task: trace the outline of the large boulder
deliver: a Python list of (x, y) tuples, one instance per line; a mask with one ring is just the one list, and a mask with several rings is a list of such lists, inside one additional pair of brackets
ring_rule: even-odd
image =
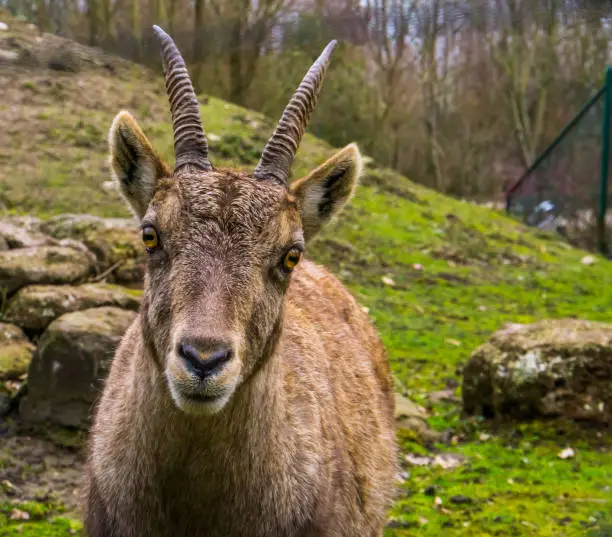
[(77, 286), (59, 285), (32, 285), (20, 289), (7, 304), (3, 320), (16, 324), (30, 333), (42, 333), (52, 321), (66, 313), (102, 306), (112, 306), (137, 311), (140, 305), (140, 292), (130, 290), (114, 285), (97, 283), (99, 284), (85, 284)]
[(18, 327), (11, 324), (0, 322), (0, 380), (14, 380), (26, 373), (35, 348), (33, 344), (29, 341), (22, 330)]
[(465, 413), (500, 418), (512, 418), (563, 417), (571, 419), (595, 421), (607, 424), (612, 423), (612, 324), (570, 319), (547, 320), (528, 325), (512, 324), (494, 334), (490, 340), (473, 353), (463, 371), (463, 405)]
[(136, 316), (135, 312), (112, 307), (100, 307), (65, 314), (52, 322), (42, 335), (28, 371), (28, 385), (27, 394), (20, 403), (20, 415), (24, 421), (32, 423), (48, 422), (69, 427), (87, 428), (90, 422), (91, 411), (106, 378), (113, 355), (123, 335)]
[(86, 278), (92, 270), (92, 262), (90, 257), (84, 252), (78, 249), (66, 246), (40, 246), (34, 247), (17, 249), (0, 252), (0, 287), (5, 293), (10, 294), (24, 286), (32, 284), (70, 284)]

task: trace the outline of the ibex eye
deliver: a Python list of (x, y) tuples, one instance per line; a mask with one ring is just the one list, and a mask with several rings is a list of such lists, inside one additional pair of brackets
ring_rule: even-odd
[(297, 265), (300, 260), (301, 256), (301, 251), (297, 248), (293, 248), (288, 251), (285, 255), (283, 259), (283, 267), (285, 271), (290, 272)]
[(145, 248), (149, 251), (154, 250), (158, 246), (159, 242), (158, 236), (157, 232), (154, 227), (150, 226), (145, 226), (142, 230), (142, 238)]

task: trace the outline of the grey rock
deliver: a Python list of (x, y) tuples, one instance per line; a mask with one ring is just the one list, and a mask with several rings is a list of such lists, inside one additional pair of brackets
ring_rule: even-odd
[(40, 333), (46, 329), (49, 324), (57, 318), (66, 313), (102, 306), (113, 306), (134, 311), (138, 310), (141, 301), (139, 292), (108, 284), (84, 284), (79, 286), (59, 285), (32, 285), (20, 289), (8, 302), (4, 316), (5, 320), (17, 325), (31, 333)]
[(127, 218), (103, 218), (88, 214), (72, 214), (68, 213), (59, 215), (51, 218), (42, 225), (42, 229), (51, 236), (57, 239), (70, 239), (83, 240), (91, 231), (98, 231), (106, 229), (119, 228), (130, 229), (133, 231), (137, 230), (138, 226), (137, 222), (133, 219)]
[(20, 328), (11, 324), (0, 322), (0, 380), (14, 380), (26, 373), (35, 348)]
[(17, 249), (0, 252), (0, 288), (5, 293), (10, 294), (24, 286), (34, 284), (69, 284), (81, 281), (87, 277), (92, 270), (91, 259), (87, 254), (71, 247), (51, 246), (40, 246), (34, 247)]
[(395, 417), (397, 429), (408, 429), (420, 440), (426, 442), (438, 440), (441, 435), (430, 429), (426, 420), (429, 415), (426, 409), (400, 394), (395, 393)]
[(114, 353), (124, 334), (137, 315), (133, 312), (113, 307), (100, 307), (66, 314), (53, 321), (42, 335), (28, 371), (28, 392), (20, 404), (20, 416), (25, 422), (34, 423), (48, 422), (57, 425), (87, 429), (90, 423), (92, 410), (104, 384)]
[(3, 238), (9, 249), (22, 248), (26, 248), (45, 245), (52, 245), (58, 243), (54, 239), (36, 230), (28, 230), (25, 226), (6, 220), (0, 221), (0, 238)]
[(105, 280), (112, 283), (133, 284), (141, 284), (143, 280), (146, 256), (137, 223), (134, 219), (126, 218), (102, 218), (86, 214), (63, 214), (51, 219), (42, 226), (45, 231), (56, 239), (78, 241), (94, 255), (97, 272), (105, 274)]
[(543, 417), (561, 417), (578, 420), (587, 420), (608, 424), (612, 423), (612, 324), (570, 319), (543, 321), (527, 325), (512, 324), (494, 334), (489, 341), (474, 351), (464, 369), (462, 395), (465, 414), (499, 418), (528, 419)]

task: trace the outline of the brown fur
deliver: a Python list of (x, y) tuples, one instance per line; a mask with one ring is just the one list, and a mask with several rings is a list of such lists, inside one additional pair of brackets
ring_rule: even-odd
[[(91, 428), (85, 490), (85, 526), (89, 537), (381, 537), (397, 471), (392, 381), (385, 351), (369, 319), (343, 285), (325, 269), (303, 258), (290, 275), (278, 270), (284, 253), (293, 245), (307, 245), (326, 222), (337, 214), (353, 193), (362, 164), (357, 146), (350, 144), (306, 177), (287, 187), (228, 170), (168, 172), (130, 115), (124, 112), (116, 118), (110, 133), (111, 164), (122, 192), (140, 219), (157, 227), (161, 249), (150, 254), (142, 308), (119, 346)], [(176, 354), (177, 340), (197, 337), (204, 341), (224, 341), (234, 349), (234, 357), (216, 377), (199, 385)], [(214, 403), (194, 403), (186, 397), (199, 391), (219, 397)]]

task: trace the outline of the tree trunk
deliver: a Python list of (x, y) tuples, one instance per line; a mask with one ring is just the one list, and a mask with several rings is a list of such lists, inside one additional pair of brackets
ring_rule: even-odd
[(242, 66), (242, 38), (244, 21), (241, 12), (234, 14), (230, 32), (229, 60), (230, 74), (230, 100), (237, 104), (243, 104), (244, 94), (243, 69)]
[(98, 0), (87, 0), (87, 15), (89, 31), (89, 46), (95, 46), (98, 44), (99, 24), (99, 7)]
[(176, 20), (177, 2), (179, 0), (169, 0), (169, 3), (167, 12), (167, 16), (169, 32), (173, 35)]
[(205, 8), (205, 0), (195, 0), (194, 9), (194, 23), (193, 30), (192, 53), (192, 65), (193, 74), (192, 79), (195, 90), (197, 94), (201, 91), (200, 82), (203, 56), (202, 43)]
[(134, 50), (136, 60), (140, 60), (142, 57), (142, 28), (140, 8), (140, 0), (131, 0), (131, 16), (132, 36), (134, 40), (135, 48), (135, 52)]

